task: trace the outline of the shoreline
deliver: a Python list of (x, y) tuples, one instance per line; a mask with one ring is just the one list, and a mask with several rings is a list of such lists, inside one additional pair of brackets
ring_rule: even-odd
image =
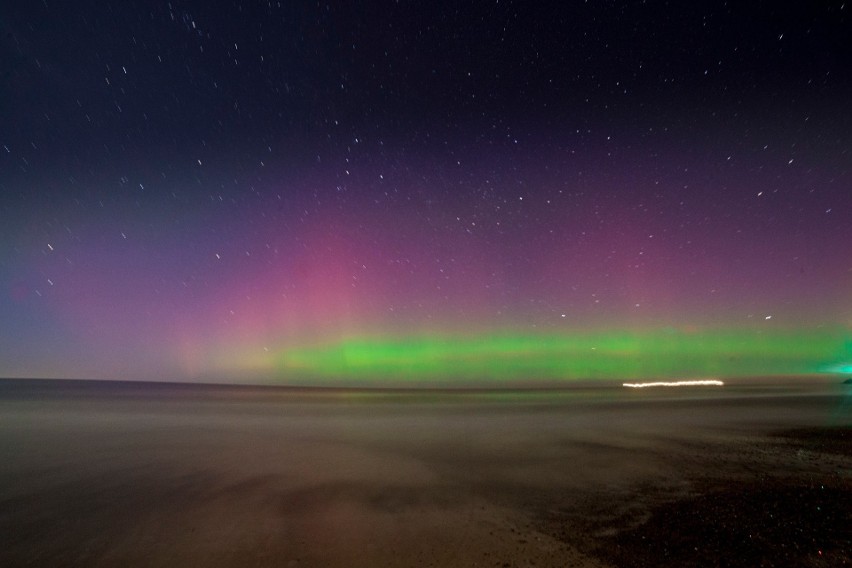
[[(852, 562), (847, 534), (836, 527), (852, 526), (852, 469), (848, 389), (751, 388), (711, 389), (650, 395), (624, 389), (526, 395), (507, 393), (469, 395), (261, 396), (180, 396), (180, 389), (154, 390), (155, 396), (128, 396), (119, 389), (56, 391), (49, 395), (0, 396), (0, 501), (0, 564), (42, 566), (332, 566), (551, 566), (610, 567), (703, 565), (842, 566)], [(768, 527), (754, 544), (741, 538), (752, 527)], [(732, 558), (726, 544), (737, 541), (741, 555)]]

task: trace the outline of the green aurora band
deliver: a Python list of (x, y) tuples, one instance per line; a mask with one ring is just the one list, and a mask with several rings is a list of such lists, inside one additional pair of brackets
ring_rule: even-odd
[(852, 360), (852, 334), (846, 329), (801, 331), (706, 331), (690, 333), (668, 330), (639, 333), (623, 332), (618, 333), (517, 335), (513, 334), (425, 336), (392, 339), (380, 337), (353, 338), (330, 344), (287, 350), (280, 354), (277, 363), (284, 374), (307, 376), (339, 382), (413, 382), (448, 383), (493, 382), (516, 383), (554, 382), (578, 380), (611, 380), (659, 378), (695, 378), (774, 377), (844, 372)]

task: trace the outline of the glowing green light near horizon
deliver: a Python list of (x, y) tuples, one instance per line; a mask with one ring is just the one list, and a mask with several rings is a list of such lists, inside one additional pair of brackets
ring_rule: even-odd
[(368, 337), (348, 339), (337, 343), (284, 351), (279, 358), (282, 372), (329, 378), (340, 381), (369, 381), (398, 380), (418, 382), (497, 381), (505, 382), (663, 378), (683, 378), (804, 375), (818, 373), (852, 359), (848, 330), (796, 332), (714, 331), (687, 333), (666, 330), (640, 333), (618, 332), (560, 335), (536, 335), (424, 336), (404, 338)]

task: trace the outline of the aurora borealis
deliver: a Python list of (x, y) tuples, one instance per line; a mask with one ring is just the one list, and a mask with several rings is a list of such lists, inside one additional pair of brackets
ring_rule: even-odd
[(816, 374), (835, 371), (827, 362), (849, 360), (852, 356), (852, 339), (841, 333), (765, 333), (745, 332), (684, 334), (670, 331), (641, 334), (614, 333), (549, 336), (508, 336), (463, 338), (459, 337), (379, 341), (369, 339), (348, 341), (326, 348), (286, 352), (281, 362), (284, 368), (338, 380), (366, 381), (383, 378), (440, 381), (449, 382), (458, 379), (513, 381), (525, 376), (533, 384), (537, 381), (652, 378), (691, 377), (755, 377)]
[(852, 360), (852, 83), (846, 4), (829, 2), (793, 7), (758, 2), (750, 6), (574, 3), (523, 6), (509, 2), (337, 6), (173, 1), (169, 3), (14, 3), (0, 29), (0, 376), (319, 384), (517, 385), (582, 380), (780, 376), (846, 373)]

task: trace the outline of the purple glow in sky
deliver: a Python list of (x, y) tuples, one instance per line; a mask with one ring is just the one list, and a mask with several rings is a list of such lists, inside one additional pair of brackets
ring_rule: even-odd
[(257, 380), (271, 351), (364, 335), (472, 334), (497, 332), (546, 333), (611, 330), (800, 329), (852, 326), (852, 84), (847, 6), (832, 2), (793, 7), (760, 2), (750, 7), (556, 4), (533, 7), (503, 2), (460, 8), (451, 3), (340, 8), (176, 2), (160, 4), (86, 2), (63, 6), (18, 2), (1, 25), (0, 152), (0, 376), (80, 377), (175, 380)]

